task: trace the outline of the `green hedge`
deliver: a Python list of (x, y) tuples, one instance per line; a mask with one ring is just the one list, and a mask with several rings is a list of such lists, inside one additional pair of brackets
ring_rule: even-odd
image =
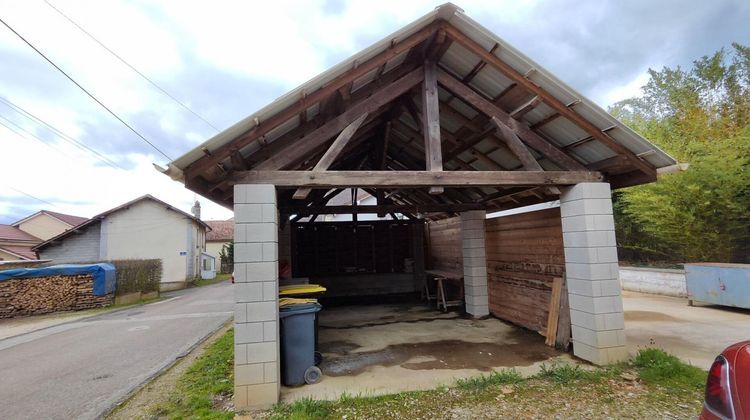
[(158, 291), (162, 273), (162, 261), (159, 259), (144, 259), (140, 260), (135, 259), (131, 260), (122, 260), (108, 261), (115, 266), (117, 279), (116, 296), (139, 291), (144, 293)]

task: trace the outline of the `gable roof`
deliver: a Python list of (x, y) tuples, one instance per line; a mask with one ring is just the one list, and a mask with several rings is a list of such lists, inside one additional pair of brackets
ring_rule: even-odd
[(11, 225), (0, 224), (0, 240), (11, 241), (20, 241), (25, 242), (36, 243), (41, 242), (41, 239), (21, 230), (15, 226)]
[(205, 239), (208, 241), (220, 241), (224, 242), (233, 240), (234, 228), (234, 219), (232, 219), (220, 221), (222, 220), (205, 221), (211, 229), (207, 234)]
[(149, 200), (166, 207), (167, 209), (175, 212), (202, 226), (208, 230), (211, 228), (204, 222), (192, 215), (172, 206), (165, 202), (156, 198), (149, 194), (137, 198), (99, 214), (76, 226), (58, 235), (38, 244), (31, 249), (37, 251), (52, 243), (57, 242), (76, 232), (83, 230), (93, 224), (101, 222), (101, 220), (112, 214), (126, 209), (140, 202)]
[(23, 223), (34, 218), (39, 216), (43, 214), (47, 215), (64, 223), (72, 227), (76, 226), (88, 220), (87, 218), (78, 216), (70, 215), (52, 211), (46, 210), (41, 210), (13, 223), (12, 226), (18, 226)]
[(23, 260), (36, 260), (37, 256), (35, 252), (30, 247), (26, 246), (17, 246), (1, 245), (0, 250), (17, 257)]
[[(514, 118), (512, 124), (540, 138), (580, 167), (601, 172), (614, 188), (653, 182), (658, 169), (672, 167), (676, 161), (519, 51), (466, 15), (455, 5), (445, 4), (283, 96), (170, 163), (163, 172), (210, 199), (229, 207), (232, 202), (231, 173), (259, 167), (267, 171), (267, 163), (275, 159), (285, 162), (278, 169), (310, 170), (325, 150), (304, 145), (308, 135), (342, 114), (342, 109), (364, 102), (375, 92), (419, 68), (429, 53), (440, 70)], [(518, 170), (521, 163), (498, 136), (478, 108), (444, 86), (440, 86), (439, 97), (444, 170)], [(336, 169), (362, 168), (358, 158), (388, 122), (392, 145), (388, 150), (386, 169), (412, 169), (424, 164), (424, 151), (420, 144), (419, 95), (405, 94), (394, 100), (395, 106), (372, 111), (338, 160)], [(514, 192), (506, 188), (483, 187), (453, 194), (451, 201), (469, 202), (491, 198), (515, 207), (519, 193), (533, 201), (548, 201), (544, 188)], [(537, 148), (531, 152), (544, 170), (565, 170)], [(311, 149), (299, 159), (278, 158), (299, 147)], [(429, 197), (407, 197), (415, 203), (429, 203)]]

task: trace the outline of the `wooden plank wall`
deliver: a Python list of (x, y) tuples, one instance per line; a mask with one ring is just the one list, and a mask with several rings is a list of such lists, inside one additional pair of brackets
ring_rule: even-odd
[(490, 312), (497, 317), (535, 331), (545, 332), (546, 328), (553, 278), (564, 276), (564, 259), (560, 212), (559, 208), (545, 210), (503, 217), (488, 219), (486, 225), (486, 244), (488, 277), (489, 305)]
[(453, 217), (455, 218), (444, 219), (432, 222), (426, 223), (426, 243), (428, 250), (427, 269), (438, 269), (463, 272), (463, 258), (460, 217)]

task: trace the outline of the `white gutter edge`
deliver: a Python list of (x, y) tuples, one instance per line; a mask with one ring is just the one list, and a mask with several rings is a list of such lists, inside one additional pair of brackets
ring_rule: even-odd
[(663, 175), (681, 172), (688, 170), (690, 163), (676, 163), (676, 164), (663, 167), (657, 169), (657, 175)]

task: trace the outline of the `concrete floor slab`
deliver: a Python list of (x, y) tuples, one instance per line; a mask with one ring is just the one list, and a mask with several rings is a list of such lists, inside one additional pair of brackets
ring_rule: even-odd
[(750, 339), (750, 310), (710, 305), (687, 306), (687, 299), (623, 291), (623, 304), (625, 312), (625, 330), (629, 353), (634, 356), (641, 347), (659, 347), (703, 369), (708, 369), (716, 356), (733, 343)]
[(325, 376), (320, 383), (296, 388), (282, 388), (282, 401), (292, 401), (306, 397), (318, 399), (335, 399), (343, 395), (377, 395), (411, 390), (430, 389), (440, 385), (453, 385), (457, 379), (489, 373), (493, 370), (514, 367), (524, 376), (538, 372), (542, 363), (551, 363), (559, 359), (572, 360), (571, 356), (559, 352), (545, 345), (542, 335), (516, 327), (493, 318), (482, 320), (464, 318), (455, 313), (441, 313), (421, 305), (393, 304), (385, 305), (352, 306), (327, 308), (320, 314), (319, 345), (325, 359), (320, 366)]

